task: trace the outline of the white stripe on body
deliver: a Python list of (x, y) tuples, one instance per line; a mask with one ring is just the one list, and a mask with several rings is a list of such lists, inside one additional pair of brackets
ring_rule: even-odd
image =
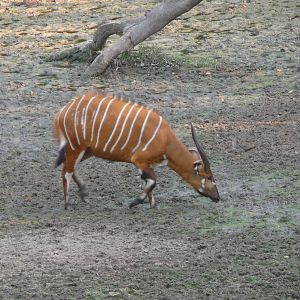
[(121, 150), (125, 150), (124, 149), (128, 143), (133, 129), (133, 127), (140, 112), (143, 108), (144, 107), (140, 107), (140, 108), (137, 112), (131, 125), (129, 133), (127, 138), (125, 142), (121, 148)]
[(79, 146), (80, 144), (80, 142), (77, 130), (77, 117), (78, 109), (82, 101), (84, 100), (85, 96), (85, 94), (79, 101), (77, 106), (75, 110), (74, 119), (74, 127), (75, 133), (77, 140)]
[(146, 151), (146, 150), (151, 143), (153, 141), (157, 134), (160, 128), (162, 122), (162, 118), (160, 115), (159, 123), (154, 133), (150, 139), (147, 143), (142, 150), (142, 151)]
[(120, 119), (122, 115), (122, 114), (126, 108), (130, 103), (130, 100), (129, 102), (125, 104), (119, 114), (114, 127), (112, 132), (103, 149), (104, 153), (106, 150), (106, 149), (110, 142), (115, 132), (120, 121)]
[(84, 140), (86, 140), (86, 131), (87, 115), (89, 106), (93, 100), (97, 98), (98, 95), (94, 96), (89, 100), (89, 101), (86, 107), (84, 118), (83, 132)]
[(81, 119), (81, 123), (80, 121), (81, 125), (82, 129), (84, 125), (83, 126), (84, 117), (86, 108), (85, 106), (82, 111)]
[[(107, 105), (103, 116), (100, 124), (98, 130), (96, 143), (95, 147), (97, 148), (99, 140), (100, 134), (102, 127), (102, 126), (104, 122), (108, 111), (110, 106), (111, 106), (111, 105), (116, 99), (117, 98), (112, 98), (114, 99), (111, 99)], [(95, 118), (96, 120), (96, 117)]]
[(73, 151), (75, 149), (69, 137), (66, 126), (66, 118), (68, 113), (70, 109), (73, 105), (75, 102), (75, 100), (73, 100), (73, 101), (69, 106), (67, 109), (66, 113), (65, 113), (63, 122), (64, 126), (64, 131), (65, 129), (66, 136), (70, 145)]
[(123, 125), (119, 134), (119, 136), (116, 141), (112, 147), (110, 151), (110, 153), (113, 152), (114, 149), (118, 143), (121, 138), (126, 125), (129, 117), (132, 111), (137, 104), (135, 103), (134, 103), (128, 112), (125, 119), (123, 123)]
[(109, 97), (104, 97), (100, 102), (98, 105), (98, 107), (96, 113), (93, 117), (94, 117), (92, 127), (91, 143), (93, 141), (94, 131), (94, 129), (97, 118), (98, 113), (102, 105), (102, 103)]
[(143, 124), (141, 130), (137, 145), (132, 149), (132, 153), (134, 153), (139, 147), (141, 142), (145, 127), (151, 112), (152, 112), (152, 108), (151, 110), (149, 110), (147, 114)]

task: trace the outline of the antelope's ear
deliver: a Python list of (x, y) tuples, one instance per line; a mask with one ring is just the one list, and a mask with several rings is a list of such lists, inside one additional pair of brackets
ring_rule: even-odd
[(198, 175), (199, 177), (200, 171), (204, 166), (202, 161), (200, 160), (198, 160), (193, 163), (193, 168), (195, 175)]
[(194, 159), (198, 161), (198, 160), (202, 160), (201, 159), (200, 155), (197, 149), (195, 148), (190, 148), (188, 149), (191, 154), (193, 155)]

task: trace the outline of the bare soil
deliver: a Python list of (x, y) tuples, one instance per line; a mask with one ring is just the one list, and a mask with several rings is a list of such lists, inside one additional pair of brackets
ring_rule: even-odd
[[(0, 299), (300, 299), (300, 166), (299, 33), (299, 2), (286, 0), (228, 1), (206, 1), (171, 24), (137, 48), (133, 54), (116, 61), (103, 76), (84, 80), (78, 75), (88, 66), (83, 62), (50, 62), (45, 59), (49, 54), (91, 38), (97, 24), (102, 21), (136, 16), (151, 8), (158, 1), (1, 1), (0, 6), (0, 154)], [(218, 204), (199, 196), (166, 167), (156, 166), (158, 180), (155, 193), (159, 208), (152, 210), (146, 204), (130, 210), (127, 205), (142, 190), (142, 183), (133, 165), (91, 159), (81, 163), (80, 172), (89, 189), (89, 204), (81, 203), (74, 184), (71, 188), (71, 197), (77, 205), (74, 210), (64, 211), (60, 170), (52, 168), (58, 149), (51, 130), (54, 113), (72, 97), (93, 87), (133, 98), (161, 112), (184, 142), (191, 147), (190, 121), (196, 125), (199, 138), (209, 155), (222, 199)]]

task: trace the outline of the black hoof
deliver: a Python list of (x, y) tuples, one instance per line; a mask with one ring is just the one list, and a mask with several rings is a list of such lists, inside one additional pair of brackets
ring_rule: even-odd
[(77, 208), (77, 204), (76, 203), (72, 203), (68, 202), (70, 203), (65, 203), (65, 210), (75, 210)]
[(85, 202), (86, 202), (85, 199), (86, 196), (87, 198), (88, 194), (88, 193), (85, 187), (80, 189), (79, 190), (79, 195), (82, 201)]

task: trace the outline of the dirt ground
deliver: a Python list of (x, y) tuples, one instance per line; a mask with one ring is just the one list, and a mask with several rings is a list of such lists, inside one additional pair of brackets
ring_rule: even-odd
[[(137, 16), (154, 6), (158, 1), (1, 1), (0, 5), (0, 161), (0, 299), (300, 299), (300, 172), (299, 27), (299, 5), (298, 1), (254, 0), (205, 1), (152, 37), (129, 55), (124, 55), (101, 77), (83, 80), (79, 75), (87, 66), (84, 62), (46, 61), (49, 54), (90, 39), (98, 22)], [(164, 166), (156, 166), (158, 182), (155, 191), (158, 208), (150, 210), (146, 204), (130, 210), (127, 205), (141, 190), (143, 185), (133, 165), (109, 162), (94, 158), (81, 163), (80, 172), (89, 189), (88, 204), (80, 202), (75, 186), (71, 185), (71, 197), (77, 204), (74, 210), (64, 211), (60, 169), (52, 169), (58, 148), (51, 131), (53, 114), (72, 97), (93, 87), (133, 98), (161, 112), (181, 139), (189, 146), (193, 146), (189, 123), (194, 122), (199, 137), (210, 158), (222, 200), (218, 204), (199, 196), (174, 173)]]

